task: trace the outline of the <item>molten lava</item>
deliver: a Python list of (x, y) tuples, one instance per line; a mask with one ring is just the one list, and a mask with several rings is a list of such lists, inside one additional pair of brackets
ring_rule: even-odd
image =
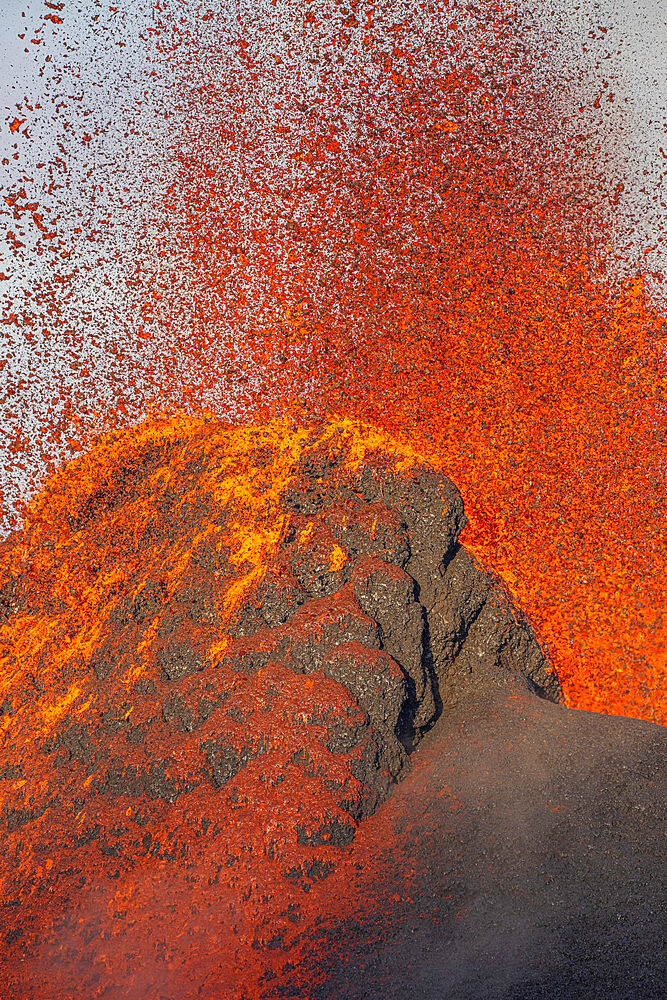
[[(285, 905), (285, 885), (326, 877), (340, 846), (351, 841), (356, 824), (396, 773), (402, 753), (397, 743), (387, 758), (385, 784), (374, 787), (353, 767), (354, 730), (364, 726), (365, 713), (335, 677), (359, 659), (354, 642), (339, 647), (338, 659), (307, 679), (274, 648), (284, 637), (243, 639), (254, 618), (248, 596), (272, 586), (265, 616), (279, 623), (304, 600), (295, 572), (316, 594), (322, 572), (338, 588), (350, 557), (340, 543), (354, 531), (376, 539), (381, 553), (401, 526), (383, 522), (383, 507), (370, 508), (357, 527), (352, 500), (329, 525), (297, 512), (333, 463), (348, 480), (373, 457), (400, 473), (418, 462), (418, 453), (381, 433), (346, 420), (300, 426), (286, 420), (232, 429), (213, 419), (159, 419), (102, 440), (91, 453), (71, 462), (52, 478), (31, 507), (24, 529), (4, 542), (2, 559), (2, 815), (6, 830), (2, 883), (12, 922), (2, 960), (6, 977), (17, 976), (38, 992), (49, 982), (52, 998), (78, 987), (101, 990), (125, 977), (132, 992), (161, 980), (165, 945), (174, 935), (173, 914), (184, 891), (203, 919), (188, 918), (188, 946), (175, 945), (188, 973), (232, 985), (236, 963), (252, 964), (250, 947), (277, 906)], [(290, 634), (312, 651), (331, 627), (351, 640), (372, 640), (377, 626), (356, 604), (349, 584), (332, 603), (324, 598), (295, 613)], [(397, 692), (405, 682), (393, 659), (377, 650), (369, 662)], [(125, 967), (128, 932), (141, 943), (141, 975)], [(289, 531), (298, 538), (297, 559), (275, 558)], [(87, 951), (93, 934), (108, 943)], [(209, 968), (207, 934), (216, 944)], [(197, 884), (195, 905), (188, 883)]]
[[(573, 707), (664, 723), (667, 584), (665, 548), (665, 322), (640, 273), (624, 273), (612, 256), (613, 214), (578, 129), (530, 79), (530, 60), (503, 5), (444, 21), (417, 32), (410, 18), (438, 19), (427, 3), (394, 19), (392, 3), (340, 9), (313, 3), (286, 37), (240, 22), (223, 48), (211, 11), (155, 9), (154, 28), (174, 94), (173, 177), (140, 217), (150, 219), (151, 249), (131, 253), (132, 316), (118, 308), (124, 339), (107, 347), (120, 375), (97, 397), (100, 373), (89, 367), (88, 312), (70, 329), (69, 292), (94, 273), (107, 291), (113, 284), (106, 201), (87, 237), (100, 256), (76, 269), (80, 218), (49, 225), (26, 179), (5, 200), (15, 219), (14, 253), (30, 257), (19, 226), (33, 221), (50, 265), (1, 321), (40, 355), (61, 338), (73, 349), (74, 389), (53, 395), (32, 443), (44, 461), (78, 449), (83, 453), (50, 477), (0, 551), (2, 781), (4, 978), (38, 996), (185, 995), (193, 982), (207, 995), (260, 996), (281, 968), (281, 942), (336, 909), (357, 864), (374, 865), (371, 847), (353, 847), (358, 824), (381, 801), (440, 708), (448, 674), (430, 688), (414, 649), (387, 646), (390, 627), (368, 594), (378, 585), (405, 612), (404, 633), (414, 639), (415, 604), (403, 564), (417, 529), (380, 494), (363, 494), (362, 472), (416, 483), (423, 468), (460, 488), (469, 521), (461, 538), (469, 552), (505, 582), (490, 587), (505, 615), (513, 597), (530, 619), (528, 683)], [(31, 453), (29, 425), (11, 411), (16, 459)], [(313, 50), (322, 64), (316, 86), (290, 68), (294, 51), (307, 64)], [(464, 583), (477, 576), (445, 546), (443, 550)], [(115, 431), (88, 447), (95, 418)], [(29, 137), (21, 108), (10, 134)], [(514, 657), (521, 642), (507, 625), (506, 645)], [(453, 492), (439, 515), (457, 519)], [(164, 415), (126, 428), (151, 409)], [(442, 636), (456, 627), (442, 614)]]
[[(536, 56), (522, 41), (513, 8), (418, 4), (411, 10), (388, 3), (352, 3), (347, 13), (319, 1), (303, 11), (273, 9), (248, 20), (219, 20), (197, 2), (175, 12), (156, 2), (149, 33), (161, 57), (156, 66), (169, 82), (170, 183), (141, 214), (157, 232), (147, 254), (138, 245), (124, 287), (130, 315), (109, 304), (115, 332), (103, 350), (116, 375), (100, 396), (101, 373), (90, 366), (87, 323), (78, 328), (66, 305), (75, 284), (101, 279), (100, 303), (112, 285), (106, 201), (95, 215), (97, 176), (91, 174), (89, 242), (102, 255), (76, 264), (82, 222), (21, 183), (9, 196), (17, 228), (28, 204), (58, 212), (60, 229), (37, 250), (54, 258), (44, 277), (9, 302), (2, 322), (20, 330), (40, 357), (66, 344), (73, 359), (70, 384), (35, 415), (42, 432), (30, 434), (15, 403), (26, 386), (22, 376), (8, 391), (7, 429), (14, 432), (13, 477), (85, 444), (91, 424), (112, 428), (135, 422), (156, 403), (168, 412), (213, 412), (233, 422), (336, 413), (364, 420), (413, 445), (450, 474), (463, 492), (469, 516), (468, 544), (506, 580), (551, 649), (569, 705), (652, 720), (664, 720), (663, 681), (666, 650), (664, 524), (665, 318), (645, 290), (645, 274), (615, 256), (614, 221), (618, 195), (588, 149), (584, 118), (557, 110), (554, 95), (534, 75)], [(27, 272), (35, 262), (19, 228), (14, 253)], [(89, 111), (82, 91), (71, 108), (87, 136)]]

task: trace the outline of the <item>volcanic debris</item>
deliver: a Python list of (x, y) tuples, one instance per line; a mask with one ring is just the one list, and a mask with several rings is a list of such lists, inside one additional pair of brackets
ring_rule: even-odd
[[(37, 793), (20, 799), (28, 786), (11, 771), (2, 817), (7, 832), (17, 831), (49, 812), (53, 855), (62, 856), (63, 881), (86, 879), (84, 859), (78, 869), (68, 862), (72, 823), (77, 816), (76, 845), (131, 866), (149, 854), (157, 860), (194, 857), (183, 823), (175, 830), (169, 810), (178, 802), (182, 815), (195, 816), (196, 836), (227, 834), (225, 866), (234, 866), (254, 836), (268, 860), (307, 891), (314, 878), (326, 878), (333, 862), (324, 849), (349, 846), (359, 822), (375, 810), (407, 768), (412, 750), (478, 671), (511, 675), (546, 699), (561, 701), (559, 683), (530, 625), (512, 603), (503, 583), (485, 570), (458, 540), (466, 520), (461, 495), (452, 483), (429, 465), (403, 463), (373, 451), (357, 463), (327, 447), (304, 447), (281, 500), (281, 539), (239, 600), (226, 642), (216, 643), (215, 611), (234, 571), (224, 551), (210, 544), (211, 531), (234, 510), (218, 508), (200, 485), (213, 459), (190, 461), (180, 479), (173, 473), (159, 495), (152, 484), (171, 455), (168, 445), (139, 452), (117, 481), (110, 475), (71, 514), (62, 530), (67, 545), (91, 531), (84, 572), (97, 581), (105, 549), (92, 550), (94, 538), (109, 538), (118, 563), (138, 566), (123, 585), (88, 662), (76, 656), (67, 661), (62, 682), (76, 692), (83, 670), (91, 697), (69, 710), (36, 741), (41, 745)], [(43, 584), (13, 575), (0, 594), (0, 611), (11, 617), (50, 597), (49, 573), (59, 572), (54, 545), (46, 540)], [(190, 569), (173, 594), (159, 571), (146, 572), (149, 551), (161, 552), (192, 537)], [(23, 685), (3, 706), (4, 713), (20, 712), (43, 691)], [(131, 528), (133, 506), (143, 496), (151, 511), (149, 533)], [(117, 535), (117, 516), (127, 507), (128, 541)], [(48, 677), (48, 662), (35, 662), (34, 678)], [(17, 894), (30, 891), (33, 868)], [(263, 810), (262, 824), (251, 825), (255, 809)], [(18, 859), (24, 846), (20, 838), (13, 844)], [(143, 650), (141, 670), (136, 666), (137, 650)]]

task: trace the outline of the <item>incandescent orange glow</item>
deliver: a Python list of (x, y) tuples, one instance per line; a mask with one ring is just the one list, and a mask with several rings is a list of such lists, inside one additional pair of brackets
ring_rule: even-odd
[[(246, 983), (266, 969), (252, 951), (262, 925), (277, 917), (285, 903), (285, 873), (315, 864), (327, 873), (340, 850), (323, 842), (316, 850), (299, 833), (304, 798), (308, 803), (308, 823), (351, 823), (340, 796), (354, 796), (360, 786), (345, 757), (324, 750), (312, 719), (358, 710), (341, 687), (320, 674), (317, 683), (272, 662), (255, 677), (239, 672), (223, 657), (241, 605), (259, 581), (287, 527), (283, 510), (286, 490), (304, 488), (296, 469), (305, 456), (330, 456), (352, 475), (367, 458), (380, 454), (398, 471), (405, 471), (421, 458), (413, 447), (347, 418), (299, 424), (289, 419), (231, 428), (210, 417), (156, 418), (108, 437), (53, 476), (30, 507), (24, 528), (3, 542), (0, 582), (4, 613), (0, 634), (3, 722), (0, 808), (7, 824), (0, 875), (3, 898), (20, 907), (19, 941), (0, 960), (5, 980), (18, 974), (37, 992), (48, 982), (51, 997), (69, 996), (80, 976), (76, 950), (83, 948), (92, 910), (124, 914), (122, 926), (105, 930), (111, 965), (99, 951), (85, 959), (85, 981), (116, 982), (126, 927), (134, 923), (139, 941), (169, 934), (171, 902), (194, 881), (203, 924), (189, 923), (190, 959), (200, 971), (236, 983), (235, 963), (243, 962)], [(251, 759), (245, 763), (242, 784), (223, 795), (208, 781), (191, 782), (199, 759), (234, 725)], [(211, 669), (187, 673), (168, 651), (185, 647)], [(204, 709), (207, 721), (195, 727), (183, 715), (185, 700)], [(199, 955), (201, 933), (216, 935), (216, 951)], [(218, 951), (233, 926), (234, 955)], [(332, 572), (346, 561), (339, 545), (331, 554)], [(69, 920), (64, 954), (58, 928), (64, 916)], [(166, 873), (162, 870), (172, 858), (189, 859)], [(131, 790), (147, 780), (145, 799)], [(147, 976), (160, 957), (147, 955)]]
[[(259, 82), (273, 73), (242, 39), (243, 59), (195, 91), (208, 116), (205, 132), (191, 132), (177, 149), (179, 182), (167, 194), (165, 211), (179, 222), (179, 243), (188, 277), (186, 292), (166, 288), (146, 297), (145, 314), (155, 316), (187, 378), (162, 385), (155, 395), (172, 406), (205, 407), (223, 369), (226, 383), (217, 407), (267, 420), (275, 413), (354, 416), (414, 445), (446, 471), (463, 493), (470, 522), (464, 540), (483, 562), (503, 576), (550, 648), (570, 706), (664, 722), (664, 670), (667, 645), (664, 537), (665, 483), (665, 318), (647, 296), (643, 275), (620, 278), (611, 252), (611, 225), (571, 126), (556, 120), (547, 100), (517, 70), (525, 56), (513, 33), (512, 14), (497, 3), (473, 57), (483, 57), (484, 70), (454, 59), (449, 73), (439, 76), (435, 51), (416, 52), (408, 21), (393, 26), (394, 55), (383, 54), (379, 78), (363, 90), (367, 114), (346, 130), (339, 127), (347, 99), (332, 80), (308, 105), (275, 94), (273, 107), (285, 116), (274, 130)], [(221, 155), (231, 131), (239, 160), (253, 164), (244, 202), (215, 175), (210, 161)], [(330, 42), (336, 49), (354, 29), (371, 62), (379, 44), (370, 10), (367, 25), (358, 11)], [(266, 128), (302, 166), (297, 179), (266, 165)], [(198, 50), (208, 60), (196, 21), (181, 16), (173, 61)], [(307, 28), (329, 36), (334, 24), (313, 14)], [(267, 116), (264, 132), (244, 117), (246, 105)], [(451, 40), (464, 52), (471, 44), (452, 21)], [(238, 102), (238, 132), (223, 109)], [(244, 330), (235, 346), (225, 330)], [(172, 21), (161, 11), (165, 32)]]
[[(78, 985), (90, 996), (114, 987), (127, 959), (128, 933), (142, 957), (142, 971), (128, 973), (127, 990), (158, 988), (164, 975), (188, 997), (193, 983), (228, 989), (230, 996), (265, 996), (267, 970), (279, 972), (288, 955), (266, 949), (268, 941), (285, 939), (285, 914), (299, 915), (293, 945), (299, 950), (298, 929), (348, 906), (343, 888), (360, 862), (369, 876), (375, 868), (367, 847), (352, 854), (324, 841), (311, 841), (313, 824), (351, 824), (341, 797), (359, 794), (346, 757), (324, 750), (314, 719), (358, 710), (324, 674), (307, 678), (271, 662), (252, 677), (224, 658), (240, 607), (248, 601), (289, 526), (283, 514), (286, 494), (303, 489), (298, 464), (327, 457), (352, 473), (378, 456), (402, 473), (426, 457), (412, 443), (347, 417), (313, 421), (281, 419), (238, 427), (206, 415), (152, 418), (138, 427), (108, 435), (56, 473), (31, 505), (24, 528), (4, 541), (0, 566), (5, 623), (0, 627), (3, 722), (1, 809), (7, 823), (1, 878), (3, 897), (18, 907), (20, 933), (0, 960), (5, 977), (18, 975), (38, 995), (67, 998)], [(248, 755), (240, 778), (219, 789), (197, 776), (198, 762), (216, 748), (222, 722), (225, 733), (234, 725)], [(184, 645), (208, 668), (184, 673), (169, 652)], [(479, 508), (467, 539), (480, 552), (491, 551)], [(561, 673), (571, 703), (585, 686), (590, 675)], [(333, 572), (345, 563), (345, 551), (338, 545), (324, 557)], [(596, 684), (609, 691), (611, 670), (598, 658)], [(505, 571), (509, 585), (517, 588), (520, 549)], [(300, 544), (313, 536), (313, 521), (296, 521)], [(561, 636), (554, 625), (550, 638), (557, 655), (573, 633)], [(186, 705), (198, 705), (204, 721), (191, 724)], [(101, 951), (89, 929), (97, 924), (106, 946)]]
[[(242, 207), (229, 203), (224, 217), (211, 199), (216, 187), (205, 169), (224, 124), (215, 117), (215, 102), (247, 85), (239, 75), (198, 91), (212, 115), (210, 132), (180, 149), (181, 176), (188, 191), (184, 248), (194, 283), (188, 288), (199, 321), (178, 341), (178, 353), (197, 362), (198, 380), (177, 396), (192, 406), (203, 399), (223, 356), (216, 343), (218, 307), (244, 328), (244, 368), (271, 373), (269, 381), (230, 371), (228, 387), (251, 413), (350, 414), (416, 445), (460, 486), (470, 520), (464, 542), (488, 565), (502, 575), (549, 645), (570, 706), (664, 722), (664, 671), (667, 642), (664, 537), (665, 483), (665, 319), (647, 296), (643, 275), (620, 280), (606, 251), (611, 235), (586, 173), (570, 156), (575, 142), (514, 74), (512, 41), (502, 42), (510, 23), (499, 4), (485, 73), (452, 70), (444, 79), (422, 70), (377, 87), (378, 117), (350, 136), (346, 150), (323, 149), (345, 98), (318, 97), (299, 119), (301, 149), (313, 150), (301, 181), (277, 199), (268, 185), (252, 187), (253, 204), (262, 204), (275, 241), (245, 223)], [(260, 326), (245, 296), (226, 300), (222, 279), (245, 288), (259, 269), (283, 322)], [(281, 235), (277, 225), (282, 204), (296, 217), (301, 199), (309, 209)], [(176, 305), (162, 302), (167, 325)], [(185, 38), (194, 28), (187, 21), (179, 28)], [(228, 251), (236, 243), (245, 247), (241, 256)]]
[[(287, 959), (274, 942), (309, 949), (321, 916), (342, 913), (357, 862), (339, 846), (317, 840), (303, 816), (344, 831), (361, 786), (345, 756), (322, 747), (323, 718), (353, 717), (358, 708), (323, 672), (316, 682), (270, 662), (250, 678), (225, 653), (289, 528), (285, 498), (306, 489), (296, 470), (304, 456), (331, 456), (350, 472), (377, 455), (400, 471), (426, 461), (460, 488), (469, 520), (461, 541), (503, 580), (547, 647), (569, 707), (666, 723), (667, 611), (666, 487), (667, 323), (641, 269), (630, 275), (613, 256), (614, 203), (580, 130), (530, 78), (530, 60), (506, 5), (412, 4), (357, 2), (345, 7), (319, 2), (291, 11), (290, 31), (269, 30), (258, 7), (246, 24), (236, 13), (223, 43), (208, 5), (155, 3), (150, 28), (170, 84), (169, 182), (140, 206), (151, 251), (111, 248), (111, 214), (91, 155), (91, 223), (47, 213), (63, 161), (53, 160), (49, 192), (30, 193), (24, 177), (5, 200), (15, 226), (7, 237), (16, 255), (31, 255), (26, 226), (49, 263), (22, 304), (9, 303), (1, 322), (31, 353), (72, 358), (74, 388), (37, 394), (41, 423), (21, 422), (22, 378), (9, 389), (13, 459), (80, 453), (54, 472), (26, 508), (23, 526), (0, 543), (0, 808), (4, 827), (0, 890), (11, 918), (0, 955), (0, 977), (39, 998), (169, 996), (260, 998)], [(67, 312), (69, 299), (92, 273), (109, 301), (127, 259), (132, 318), (99, 347), (91, 309)], [(315, 535), (330, 573), (346, 566), (345, 548)], [(219, 718), (223, 713), (242, 756), (225, 758)], [(93, 249), (89, 271), (76, 272), (74, 248), (86, 239)], [(75, 106), (84, 150), (98, 134)], [(295, 525), (301, 545), (317, 530), (306, 514)], [(15, 116), (8, 129), (17, 142), (34, 120)], [(128, 157), (135, 156), (134, 125), (126, 131)], [(317, 79), (307, 77), (313, 51), (320, 62)], [(48, 31), (60, 32), (61, 17), (49, 15)], [(107, 363), (114, 373), (96, 397)]]

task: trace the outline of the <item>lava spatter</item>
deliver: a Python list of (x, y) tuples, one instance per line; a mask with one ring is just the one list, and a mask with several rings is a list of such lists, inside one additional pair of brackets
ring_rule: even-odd
[[(94, 6), (88, 39), (71, 42), (78, 23), (64, 3), (40, 8), (24, 41), (44, 62), (36, 90), (6, 116), (11, 184), (3, 191), (9, 265), (3, 264), (3, 489), (10, 522), (52, 461), (83, 452), (49, 479), (0, 548), (0, 819), (3, 841), (0, 969), (14, 996), (236, 996), (337, 994), (405, 998), (407, 967), (419, 986), (416, 952), (434, 954), (471, 917), (473, 1000), (485, 995), (481, 972), (502, 965), (505, 995), (522, 995), (509, 976), (518, 939), (532, 944), (517, 964), (556, 995), (543, 955), (598, 954), (601, 940), (625, 968), (589, 987), (627, 1000), (626, 969), (642, 970), (627, 941), (658, 951), (649, 911), (659, 739), (651, 726), (564, 712), (558, 706), (665, 721), (665, 318), (640, 251), (615, 254), (619, 184), (601, 168), (585, 109), (554, 80), (527, 45), (513, 5), (433, 3), (226, 5), (194, 2), (131, 8)], [(474, 907), (494, 890), (502, 908), (515, 893), (509, 943)], [(527, 902), (561, 934), (552, 940), (525, 925)], [(385, 978), (374, 980), (364, 953), (377, 956)], [(454, 984), (450, 955), (433, 968)], [(116, 430), (87, 450), (97, 425)], [(129, 427), (153, 409), (170, 415)], [(431, 938), (418, 920), (448, 931)]]
[[(45, 24), (41, 7), (21, 45), (43, 62), (35, 96), (21, 95), (6, 119), (11, 152), (2, 162), (13, 174), (2, 205), (10, 227), (2, 322), (8, 345), (2, 360), (8, 385), (3, 401), (5, 525), (16, 526), (22, 499), (34, 494), (49, 464), (84, 446), (90, 429), (126, 427), (157, 407), (173, 412), (211, 410), (223, 419), (246, 423), (280, 414), (346, 414), (384, 428), (446, 467), (464, 494), (470, 521), (465, 540), (504, 579), (550, 646), (569, 705), (659, 721), (664, 719), (665, 608), (664, 521), (665, 312), (638, 247), (619, 256), (616, 229), (621, 180), (606, 175), (592, 124), (601, 89), (588, 102), (530, 42), (515, 5), (383, 2), (284, 4), (248, 9), (192, 3), (117, 6)], [(614, 55), (604, 24), (584, 45)], [(35, 136), (54, 135), (45, 157)]]
[(201, 985), (238, 997), (259, 995), (261, 982), (286, 959), (281, 944), (310, 891), (354, 861), (355, 832), (409, 769), (410, 755), (450, 702), (457, 678), (475, 675), (481, 661), (550, 700), (562, 699), (557, 678), (528, 623), (513, 607), (502, 581), (488, 575), (457, 541), (466, 520), (459, 490), (415, 450), (366, 425), (336, 417), (317, 423), (286, 421), (232, 428), (209, 416), (156, 419), (108, 437), (53, 476), (31, 506), (24, 528), (4, 542), (2, 557), (3, 745), (2, 775), (4, 979), (35, 994), (135, 996), (144, 989), (195, 997)]
[(163, 326), (178, 338), (177, 359), (188, 371), (189, 402), (270, 416), (275, 410), (350, 413), (414, 444), (453, 476), (467, 501), (467, 544), (505, 580), (549, 644), (570, 706), (664, 721), (665, 600), (663, 551), (665, 339), (664, 310), (647, 291), (648, 274), (614, 255), (614, 211), (578, 115), (557, 112), (557, 95), (538, 83), (513, 10), (468, 6), (462, 11), (361, 3), (344, 15), (323, 5), (278, 14), (271, 46), (264, 45), (263, 22), (235, 23), (222, 72), (215, 25), (185, 17), (178, 25), (179, 49), (164, 49), (194, 86), (183, 95), (188, 134), (177, 150), (180, 184), (165, 201), (190, 281), (158, 294)]

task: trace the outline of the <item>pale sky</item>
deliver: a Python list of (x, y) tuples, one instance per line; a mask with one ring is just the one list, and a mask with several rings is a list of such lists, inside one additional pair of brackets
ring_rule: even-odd
[[(67, 365), (71, 347), (89, 363), (98, 405), (112, 402), (115, 382), (132, 370), (140, 379), (142, 358), (128, 355), (125, 374), (110, 356), (109, 343), (122, 343), (135, 321), (130, 275), (140, 252), (147, 252), (161, 221), (146, 214), (169, 184), (175, 168), (169, 153), (169, 136), (180, 127), (171, 107), (172, 94), (163, 58), (154, 50), (151, 0), (90, 0), (66, 1), (61, 13), (64, 24), (56, 26), (44, 19), (53, 11), (40, 0), (0, 0), (0, 161), (0, 198), (28, 177), (27, 190), (40, 192), (54, 182), (49, 204), (64, 226), (96, 227), (110, 213), (114, 224), (105, 231), (104, 262), (98, 265), (99, 243), (92, 248), (82, 236), (72, 260), (69, 294), (60, 305), (72, 333), (27, 345), (20, 327), (0, 327), (0, 386), (22, 384), (8, 407), (0, 406), (0, 420), (20, 421), (27, 439), (39, 432), (39, 414), (45, 412), (55, 388), (75, 377)], [(632, 245), (631, 255), (652, 248), (644, 261), (667, 274), (664, 242), (666, 211), (662, 176), (667, 166), (667, 0), (538, 0), (515, 0), (522, 38), (531, 46), (536, 77), (548, 81), (564, 111), (579, 114), (578, 105), (590, 106), (600, 93), (614, 93), (614, 100), (580, 115), (586, 134), (599, 141), (606, 172), (626, 182), (617, 220), (620, 244)], [(5, 311), (53, 267), (36, 227), (25, 227), (23, 257), (15, 258), (8, 243), (0, 240), (0, 269), (9, 279), (0, 283), (0, 301)], [(279, 45), (281, 17), (285, 26), (302, 3), (291, 0), (272, 4), (237, 0), (227, 5), (209, 0), (222, 14), (207, 30), (220, 32), (226, 16), (232, 25), (238, 12), (258, 23), (274, 18), (271, 36)], [(0, 442), (0, 481), (10, 505), (36, 485), (41, 471), (28, 454), (24, 470), (17, 467)], [(16, 117), (27, 120), (15, 134), (8, 127)], [(4, 211), (3, 223), (13, 226), (12, 212)], [(79, 113), (68, 116), (67, 108), (78, 101)], [(395, 0), (395, 9), (410, 7), (408, 0)], [(304, 52), (304, 72), (314, 72)]]

